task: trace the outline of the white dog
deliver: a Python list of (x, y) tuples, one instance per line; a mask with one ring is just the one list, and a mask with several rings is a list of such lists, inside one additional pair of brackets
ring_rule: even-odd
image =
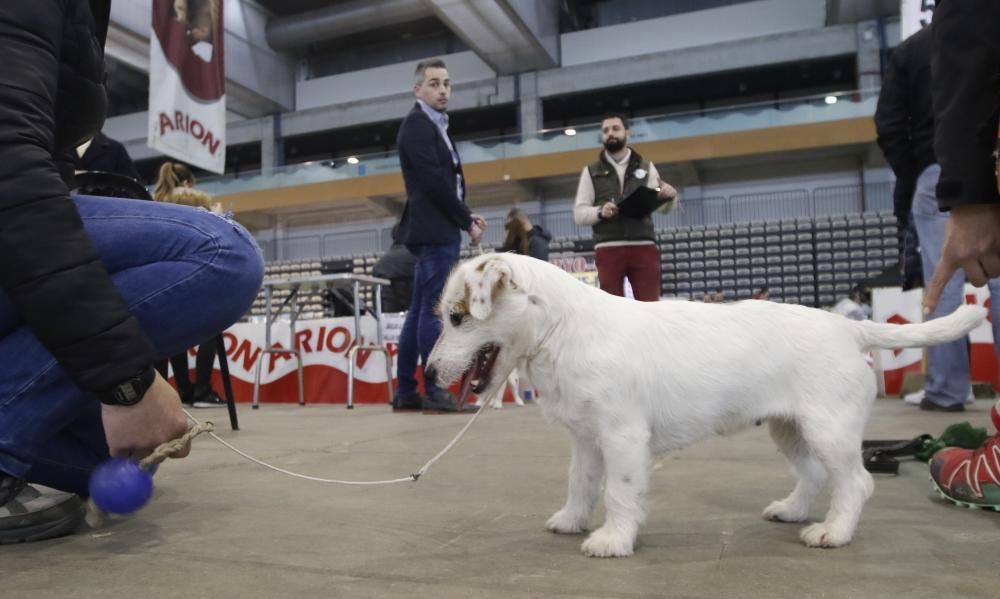
[(904, 326), (853, 321), (818, 309), (760, 301), (714, 304), (695, 302), (642, 303), (613, 296), (585, 284), (546, 262), (512, 254), (495, 254), (467, 260), (452, 271), (441, 298), (443, 331), (428, 360), (428, 376), (446, 385), (467, 371), (475, 380), (472, 390), (490, 397), (516, 365), (526, 364), (527, 374), (538, 389), (543, 414), (567, 427), (573, 439), (567, 503), (546, 522), (550, 531), (567, 534), (584, 532), (603, 486), (606, 509), (605, 524), (590, 534), (581, 547), (586, 556), (630, 556), (643, 517), (651, 453), (680, 448), (703, 437), (736, 431), (765, 418), (769, 423), (772, 436), (792, 466), (798, 482), (790, 495), (767, 506), (762, 515), (769, 520), (796, 522), (808, 519), (810, 507), (829, 477), (832, 499), (825, 520), (802, 529), (801, 539), (809, 547), (839, 547), (851, 541), (863, 506), (873, 490), (872, 477), (864, 470), (860, 448), (864, 426), (876, 391), (875, 378), (864, 357), (864, 349), (924, 346), (950, 341), (965, 335), (985, 318), (985, 309), (964, 305), (953, 314), (927, 323)]

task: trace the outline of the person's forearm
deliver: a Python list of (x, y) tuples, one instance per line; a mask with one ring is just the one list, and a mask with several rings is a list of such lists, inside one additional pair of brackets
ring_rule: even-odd
[(600, 221), (599, 215), (600, 211), (600, 207), (577, 204), (574, 208), (574, 219), (576, 224), (580, 226), (587, 226), (595, 224)]
[(586, 169), (584, 169), (579, 182), (574, 207), (574, 221), (579, 226), (587, 226), (595, 224), (600, 220), (599, 214), (601, 208), (594, 206), (595, 194), (592, 183), (589, 177)]

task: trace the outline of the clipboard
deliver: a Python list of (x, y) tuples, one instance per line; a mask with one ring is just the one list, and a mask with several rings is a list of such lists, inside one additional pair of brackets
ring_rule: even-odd
[(640, 219), (645, 218), (672, 200), (659, 197), (659, 188), (653, 189), (644, 185), (636, 190), (631, 194), (616, 203), (620, 215)]

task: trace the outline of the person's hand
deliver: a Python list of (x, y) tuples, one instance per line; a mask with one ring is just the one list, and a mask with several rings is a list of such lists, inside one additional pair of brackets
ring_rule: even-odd
[[(116, 406), (102, 405), (102, 420), (109, 449), (112, 456), (122, 456), (140, 459), (151, 453), (158, 445), (175, 439), (186, 433), (188, 429), (187, 421), (177, 392), (157, 373), (153, 383), (140, 402), (132, 406)], [(189, 447), (174, 457), (185, 457), (189, 451)]]
[(484, 231), (487, 229), (487, 222), (483, 216), (476, 214), (472, 214), (471, 216), (474, 224)]
[(674, 199), (677, 195), (676, 189), (662, 179), (658, 177), (658, 184), (659, 190), (657, 194), (659, 198), (669, 200)]
[(482, 239), (485, 229), (479, 225), (476, 221), (474, 221), (468, 232), (470, 236), (472, 246), (478, 246)]
[(602, 219), (609, 219), (615, 216), (618, 212), (618, 208), (616, 204), (612, 202), (607, 202), (601, 206), (600, 211), (600, 215)]
[(969, 282), (978, 287), (984, 286), (991, 278), (1000, 276), (1000, 205), (992, 204), (970, 204), (957, 207), (952, 209), (948, 220), (942, 256), (929, 283), (925, 287), (923, 299), (924, 315), (930, 314), (936, 307), (944, 287), (958, 269), (963, 269)]

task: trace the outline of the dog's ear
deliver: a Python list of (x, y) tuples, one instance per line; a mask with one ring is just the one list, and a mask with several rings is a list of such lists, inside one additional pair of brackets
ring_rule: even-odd
[(503, 259), (491, 259), (484, 261), (478, 265), (467, 282), (467, 288), (469, 313), (476, 319), (483, 320), (491, 313), (493, 305), (497, 297), (507, 286), (511, 285), (512, 271), (509, 265)]

